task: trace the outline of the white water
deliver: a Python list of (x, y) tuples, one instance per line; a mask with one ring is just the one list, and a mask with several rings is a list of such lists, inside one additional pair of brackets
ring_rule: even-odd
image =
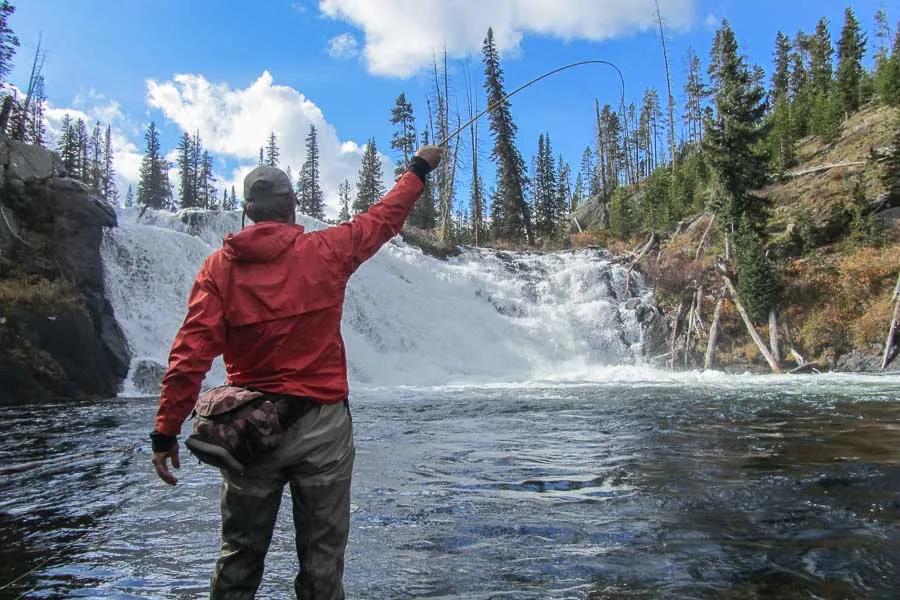
[[(344, 308), (343, 333), (347, 343), (351, 383), (373, 385), (436, 385), (547, 380), (593, 379), (603, 366), (641, 363), (642, 332), (633, 311), (623, 305), (635, 294), (644, 304), (652, 301), (639, 276), (625, 295), (623, 268), (609, 265), (604, 255), (591, 250), (547, 255), (508, 254), (472, 249), (446, 262), (434, 259), (397, 239), (390, 242), (352, 277)], [(107, 293), (136, 359), (151, 359), (165, 365), (170, 343), (182, 321), (190, 285), (203, 259), (220, 245), (224, 234), (240, 229), (240, 212), (213, 213), (201, 211), (147, 213), (138, 225), (136, 208), (120, 212), (119, 227), (108, 231), (102, 247)], [(224, 380), (224, 368), (218, 362), (207, 381), (214, 383)], [(300, 222), (310, 230), (322, 227), (322, 223), (300, 216)]]

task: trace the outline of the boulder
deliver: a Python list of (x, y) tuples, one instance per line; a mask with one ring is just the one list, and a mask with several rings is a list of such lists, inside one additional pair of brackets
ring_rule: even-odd
[(137, 391), (143, 394), (152, 395), (156, 395), (160, 393), (162, 379), (166, 371), (166, 367), (155, 361), (148, 359), (140, 359), (135, 361), (132, 370), (131, 379), (134, 386)]
[(876, 217), (885, 228), (890, 228), (900, 220), (900, 207), (893, 208), (890, 208), (876, 214)]
[(601, 197), (596, 196), (580, 206), (568, 216), (569, 228), (569, 233), (576, 233), (593, 228), (603, 228), (608, 226), (608, 212), (607, 205), (601, 201)]
[[(841, 356), (837, 359), (834, 366), (836, 371), (851, 372), (881, 372), (881, 366), (883, 347), (876, 344), (863, 348), (857, 348), (848, 353)], [(900, 359), (895, 356), (891, 362), (887, 365), (886, 371), (891, 372), (900, 372)]]
[(52, 151), (38, 146), (13, 141), (8, 143), (8, 156), (5, 176), (9, 179), (19, 179), (25, 181), (47, 179), (60, 173), (56, 155)]
[(439, 239), (428, 231), (410, 226), (405, 226), (401, 232), (401, 236), (406, 243), (421, 249), (424, 254), (443, 260), (450, 257), (459, 255), (461, 252), (459, 246)]

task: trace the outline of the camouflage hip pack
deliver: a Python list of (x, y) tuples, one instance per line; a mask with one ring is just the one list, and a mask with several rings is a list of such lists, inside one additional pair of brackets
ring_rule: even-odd
[(273, 399), (262, 393), (231, 386), (221, 386), (209, 390), (200, 397), (193, 412), (193, 431), (184, 443), (201, 462), (240, 473), (244, 471), (246, 465), (275, 449), (279, 444), (287, 427), (280, 410)]

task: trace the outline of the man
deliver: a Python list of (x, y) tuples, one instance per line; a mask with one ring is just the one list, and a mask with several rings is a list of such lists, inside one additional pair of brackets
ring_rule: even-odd
[(310, 233), (295, 223), (295, 197), (289, 179), (280, 169), (262, 166), (249, 173), (244, 182), (245, 213), (255, 224), (225, 238), (223, 247), (205, 260), (190, 292), (187, 316), (174, 342), (163, 384), (152, 440), (154, 466), (159, 476), (171, 486), (177, 483), (166, 462), (179, 469), (177, 434), (197, 401), (201, 383), (215, 357), (223, 354), (230, 385), (265, 393), (292, 422), (278, 447), (239, 473), (222, 469), (222, 551), (211, 582), (211, 598), (252, 598), (260, 582), (285, 483), (290, 485), (300, 571), (294, 583), (298, 598), (344, 598), (342, 583), (344, 554), (349, 528), (350, 484), (354, 457), (344, 344), (340, 332), (342, 308), (347, 282), (354, 271), (399, 231), (423, 188), (425, 176), (441, 162), (442, 150), (434, 145), (421, 148), (390, 192), (382, 200), (349, 223)]

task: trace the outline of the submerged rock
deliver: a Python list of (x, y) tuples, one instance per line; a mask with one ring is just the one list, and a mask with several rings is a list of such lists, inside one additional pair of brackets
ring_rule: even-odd
[(136, 390), (143, 394), (151, 395), (155, 395), (159, 393), (161, 389), (161, 382), (166, 370), (166, 367), (155, 361), (148, 359), (135, 360), (131, 375), (131, 380)]

